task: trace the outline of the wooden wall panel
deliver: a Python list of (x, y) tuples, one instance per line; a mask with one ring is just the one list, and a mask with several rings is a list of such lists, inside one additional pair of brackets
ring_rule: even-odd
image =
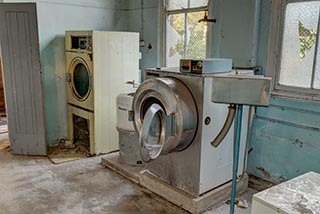
[(118, 133), (116, 129), (116, 97), (120, 94), (134, 91), (133, 87), (125, 83), (132, 80), (139, 81), (139, 33), (119, 32), (104, 32), (94, 31), (93, 36), (93, 52), (94, 98), (94, 114), (95, 148), (96, 154), (110, 152), (118, 149)]

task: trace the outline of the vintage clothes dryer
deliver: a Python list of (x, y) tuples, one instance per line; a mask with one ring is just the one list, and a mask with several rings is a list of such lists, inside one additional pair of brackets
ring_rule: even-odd
[[(83, 117), (88, 121), (89, 129), (94, 131), (90, 133), (90, 154), (107, 153), (118, 149), (118, 134), (116, 130), (116, 98), (118, 94), (135, 91), (132, 87), (125, 82), (129, 81), (134, 82), (139, 82), (139, 34), (132, 32), (94, 31), (66, 31), (66, 60), (67, 82), (67, 92), (68, 112), (77, 116), (86, 115), (91, 115)], [(72, 121), (73, 116), (69, 114), (69, 127), (68, 138), (74, 141)], [(90, 113), (82, 112), (86, 111)]]

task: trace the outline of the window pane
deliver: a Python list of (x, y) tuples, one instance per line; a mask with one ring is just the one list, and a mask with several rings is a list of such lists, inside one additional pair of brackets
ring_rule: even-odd
[(166, 9), (169, 10), (177, 10), (179, 9), (188, 8), (188, 0), (166, 0)]
[(206, 56), (206, 46), (207, 24), (206, 22), (202, 22), (198, 23), (198, 20), (202, 19), (204, 16), (204, 12), (191, 12), (193, 13), (188, 13), (188, 23), (187, 30), (188, 28), (187, 37), (187, 53), (186, 58), (205, 58)]
[(312, 1), (306, 2), (291, 3), (287, 5), (285, 17), (283, 40), (281, 64), (280, 69), (280, 76), (279, 83), (282, 85), (310, 88), (312, 75), (314, 55), (315, 53), (315, 46), (318, 29), (317, 29), (319, 17), (319, 9), (320, 5), (319, 1)]
[(183, 13), (179, 14), (169, 15), (167, 19), (166, 36), (166, 66), (169, 67), (175, 67), (179, 66), (179, 61), (184, 55), (184, 49), (185, 27), (185, 15), (186, 14)]
[(190, 8), (200, 7), (207, 6), (208, 4), (208, 0), (190, 0)]
[(208, 0), (166, 0), (166, 9), (169, 10), (178, 10), (182, 9), (191, 8), (207, 6), (208, 4)]

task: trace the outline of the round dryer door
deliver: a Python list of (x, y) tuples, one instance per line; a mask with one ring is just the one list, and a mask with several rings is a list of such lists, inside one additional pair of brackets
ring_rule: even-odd
[(139, 134), (140, 152), (143, 159), (146, 162), (153, 160), (162, 155), (181, 151), (187, 148), (192, 142), (195, 136), (198, 123), (196, 104), (190, 91), (180, 80), (172, 78), (152, 78), (143, 82), (137, 90), (133, 101), (134, 121), (135, 129)]
[(87, 65), (83, 59), (79, 58), (75, 58), (72, 62), (69, 71), (71, 75), (70, 88), (71, 86), (73, 94), (77, 100), (83, 101), (86, 100), (90, 93), (91, 89), (91, 74), (89, 70)]

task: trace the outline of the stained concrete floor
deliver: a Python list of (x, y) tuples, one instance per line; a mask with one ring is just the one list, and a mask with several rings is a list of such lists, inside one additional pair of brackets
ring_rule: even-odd
[[(0, 214), (24, 214), (28, 213), (37, 214), (99, 214), (134, 214), (138, 213), (149, 214), (186, 214), (186, 212), (153, 194), (141, 188), (101, 165), (101, 157), (89, 158), (56, 165), (52, 163), (46, 158), (18, 156), (14, 156), (10, 154), (9, 149), (0, 150)], [(229, 213), (229, 207), (223, 202), (204, 214), (220, 214)], [(250, 199), (254, 191), (250, 190), (239, 198), (242, 200), (247, 199), (250, 205)], [(242, 214), (250, 213), (250, 209), (241, 209), (237, 208), (235, 213)]]

